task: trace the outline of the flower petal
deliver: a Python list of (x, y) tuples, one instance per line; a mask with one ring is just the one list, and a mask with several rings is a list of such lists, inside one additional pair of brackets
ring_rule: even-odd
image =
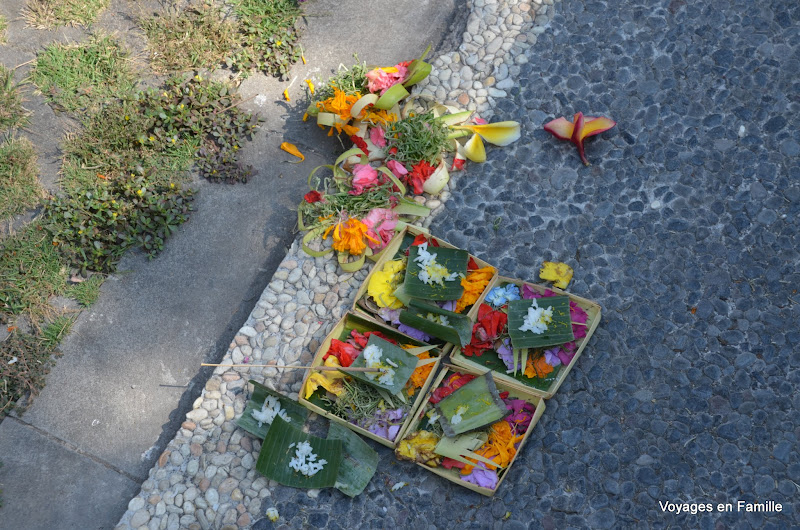
[[(305, 157), (304, 156), (295, 145), (287, 142), (283, 142), (280, 146), (281, 149), (290, 154), (299, 158), (300, 158), (300, 161), (304, 161)], [(300, 162), (295, 162), (298, 163)]]
[(500, 146), (507, 146), (520, 138), (521, 134), (520, 123), (513, 121), (500, 122), (482, 125), (467, 125), (455, 127), (457, 129), (466, 129), (478, 134), (489, 143)]
[(574, 125), (563, 117), (551, 121), (544, 125), (544, 129), (560, 139), (568, 140), (572, 137)]
[(617, 123), (607, 117), (585, 117), (584, 127), (581, 136), (584, 138), (598, 134), (613, 128)]
[(464, 152), (466, 157), (471, 161), (481, 163), (486, 161), (486, 152), (481, 136), (475, 133), (464, 146)]

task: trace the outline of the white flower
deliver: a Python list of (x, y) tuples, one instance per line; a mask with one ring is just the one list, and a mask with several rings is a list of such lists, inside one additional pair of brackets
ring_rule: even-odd
[(271, 522), (277, 522), (279, 518), (279, 514), (276, 508), (272, 507), (268, 508), (266, 512), (266, 516), (270, 519)]
[(400, 482), (396, 483), (392, 486), (391, 491), (396, 491), (406, 486), (408, 484), (405, 482)]
[(548, 325), (552, 320), (552, 315), (553, 311), (552, 306), (549, 306), (545, 309), (539, 307), (535, 298), (534, 297), (532, 306), (528, 308), (528, 313), (519, 329), (521, 331), (530, 331), (536, 334), (543, 334), (547, 329)]
[(291, 422), (291, 418), (287, 414), (285, 409), (281, 408), (278, 398), (273, 396), (267, 396), (262, 406), (261, 410), (253, 410), (251, 414), (258, 422), (258, 426), (261, 427), (263, 423), (271, 424), (276, 416), (279, 416), (287, 422)]
[(373, 380), (377, 379), (380, 384), (386, 386), (393, 386), (395, 372), (392, 366), (397, 367), (397, 365), (389, 359), (386, 360), (386, 364), (381, 361), (383, 351), (377, 346), (373, 344), (368, 346), (362, 351), (365, 361), (365, 366), (369, 368), (377, 368), (381, 370), (380, 372), (367, 372), (366, 375), (369, 379)]
[(307, 442), (301, 442), (296, 445), (295, 457), (290, 461), (289, 466), (292, 469), (300, 472), (304, 475), (310, 477), (323, 469), (327, 461), (323, 459), (317, 461), (317, 455), (313, 453), (311, 445)]
[(418, 276), (421, 281), (426, 284), (430, 284), (435, 283), (440, 285), (444, 285), (444, 281), (453, 281), (459, 277), (458, 273), (450, 273), (446, 267), (436, 262), (437, 254), (428, 252), (427, 247), (427, 242), (417, 246), (418, 254), (414, 261), (420, 263), (420, 268)]
[(461, 405), (457, 407), (455, 414), (451, 417), (450, 422), (452, 425), (456, 425), (462, 422), (462, 415), (467, 412), (469, 406)]

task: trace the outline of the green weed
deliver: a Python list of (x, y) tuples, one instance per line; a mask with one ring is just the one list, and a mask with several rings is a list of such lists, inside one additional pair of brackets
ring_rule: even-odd
[(30, 141), (24, 138), (16, 138), (10, 137), (4, 141), (0, 141), (0, 220), (4, 220), (19, 214), (30, 208), (36, 206), (44, 194), (38, 183), (37, 176), (36, 154)]
[(40, 347), (46, 350), (53, 350), (69, 332), (76, 318), (71, 315), (60, 315), (44, 326), (41, 331), (40, 337)]
[(8, 24), (8, 23), (4, 16), (0, 15), (0, 44), (2, 44), (6, 43), (6, 34), (5, 34)]
[(89, 307), (96, 301), (100, 293), (100, 288), (105, 279), (102, 275), (94, 274), (84, 281), (70, 286), (65, 293), (65, 295), (77, 301), (82, 307)]
[(110, 0), (29, 0), (23, 14), (29, 25), (38, 29), (49, 29), (60, 26), (69, 25), (78, 25), (87, 26), (91, 24), (101, 12), (108, 7)]
[(27, 396), (34, 397), (45, 384), (45, 377), (52, 364), (52, 356), (60, 355), (47, 347), (48, 342), (35, 336), (14, 331), (0, 345), (0, 419), (13, 410), (20, 399)]
[(94, 36), (85, 43), (74, 45), (52, 44), (38, 55), (31, 79), (48, 101), (52, 103), (60, 110), (73, 111), (81, 109), (92, 109), (112, 97), (131, 92), (135, 84), (129, 61), (129, 53), (110, 37), (106, 36), (98, 37)]
[(0, 132), (13, 128), (18, 128), (24, 126), (27, 122), (27, 112), (23, 109), (21, 96), (19, 92), (19, 86), (14, 84), (12, 71), (0, 65)]
[(3, 313), (9, 314), (30, 313), (34, 318), (43, 315), (49, 310), (48, 299), (51, 295), (59, 294), (64, 291), (67, 271), (63, 264), (50, 234), (44, 230), (38, 221), (28, 225), (19, 233), (0, 241), (0, 319)]
[(220, 9), (207, 3), (201, 6), (190, 6), (181, 11), (173, 11), (142, 19), (138, 22), (148, 38), (152, 67), (160, 72), (175, 71), (183, 71), (220, 64), (223, 60), (236, 45), (237, 37), (235, 24), (229, 20), (224, 20)]

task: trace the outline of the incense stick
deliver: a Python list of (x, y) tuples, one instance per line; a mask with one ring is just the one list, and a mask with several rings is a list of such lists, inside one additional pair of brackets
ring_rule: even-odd
[(251, 364), (223, 364), (201, 363), (201, 366), (222, 367), (251, 367), (272, 368), (297, 369), (327, 371), (360, 372), (381, 372), (381, 368), (353, 367), (342, 367), (320, 366), (305, 366), (283, 365)]

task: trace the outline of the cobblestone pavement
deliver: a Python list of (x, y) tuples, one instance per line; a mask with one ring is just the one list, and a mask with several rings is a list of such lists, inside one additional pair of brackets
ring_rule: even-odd
[[(495, 119), (513, 119), (534, 125), (514, 147), (491, 151), (489, 162), (462, 177), (445, 213), (434, 222), (433, 232), (500, 266), (502, 273), (534, 279), (542, 259), (564, 260), (576, 269), (571, 291), (598, 301), (605, 311), (594, 340), (549, 406), (522, 461), (495, 500), (474, 513), (467, 507), (477, 501), (452, 486), (438, 485), (432, 497), (411, 495), (391, 505), (406, 504), (412, 515), (437, 514), (428, 520), (451, 527), (454, 513), (480, 527), (509, 510), (513, 516), (503, 527), (559, 528), (574, 527), (787, 528), (800, 522), (800, 393), (800, 303), (798, 266), (800, 239), (800, 3), (777, 0), (762, 2), (565, 1), (557, 5), (552, 30), (540, 35), (509, 99), (498, 101)], [(534, 126), (578, 111), (615, 118), (619, 126), (589, 141), (590, 168), (581, 167), (575, 148)], [(711, 503), (715, 512), (684, 515), (662, 512), (659, 502)], [(737, 513), (737, 500), (782, 503), (782, 513)], [(733, 503), (732, 513), (717, 513), (717, 503)], [(433, 505), (415, 505), (427, 497)]]
[[(207, 385), (206, 401), (220, 399), (225, 408), (192, 415), (128, 512), (147, 524), (148, 489), (182, 488), (179, 502), (194, 501), (198, 527), (212, 526), (204, 514), (225, 496), (251, 498), (239, 522), (232, 503), (220, 524), (257, 528), (660, 528), (786, 528), (800, 521), (799, 395), (792, 391), (800, 385), (798, 267), (800, 190), (800, 4), (774, 0), (756, 6), (744, 1), (564, 0), (556, 5), (550, 28), (529, 32), (531, 47), (508, 68), (516, 83), (494, 99), (494, 120), (517, 120), (524, 124), (523, 139), (509, 147), (489, 150), (489, 161), (462, 174), (431, 228), (433, 233), (499, 266), (503, 274), (536, 281), (542, 260), (567, 261), (576, 271), (569, 291), (600, 302), (604, 318), (587, 349), (548, 408), (497, 495), (492, 500), (445, 481), (416, 466), (397, 462), (389, 450), (372, 443), (381, 456), (378, 472), (363, 495), (351, 500), (334, 490), (302, 491), (251, 479), (252, 458), (259, 445), (228, 424), (244, 405), (239, 375), (218, 373)], [(279, 343), (257, 342), (272, 327), (294, 331), (311, 350), (326, 330), (296, 316), (288, 323), (274, 304), (293, 304), (284, 284), (292, 284), (297, 299), (305, 289), (317, 315), (340, 313), (358, 276), (339, 278), (321, 262), (289, 255), (226, 359), (249, 355), (266, 360)], [(547, 120), (579, 111), (614, 118), (619, 126), (587, 142), (591, 168), (582, 167), (575, 148), (540, 129)], [(737, 512), (739, 501), (781, 503), (781, 513)], [(711, 505), (712, 513), (676, 514), (666, 503)], [(198, 487), (181, 485), (190, 465)], [(276, 507), (281, 518), (274, 526), (263, 513)], [(296, 392), (298, 381), (286, 375), (280, 384)], [(718, 503), (731, 503), (732, 512), (717, 512)], [(305, 269), (321, 271), (303, 283)], [(239, 392), (229, 404), (225, 394), (235, 387)], [(397, 481), (410, 484), (393, 492)]]

